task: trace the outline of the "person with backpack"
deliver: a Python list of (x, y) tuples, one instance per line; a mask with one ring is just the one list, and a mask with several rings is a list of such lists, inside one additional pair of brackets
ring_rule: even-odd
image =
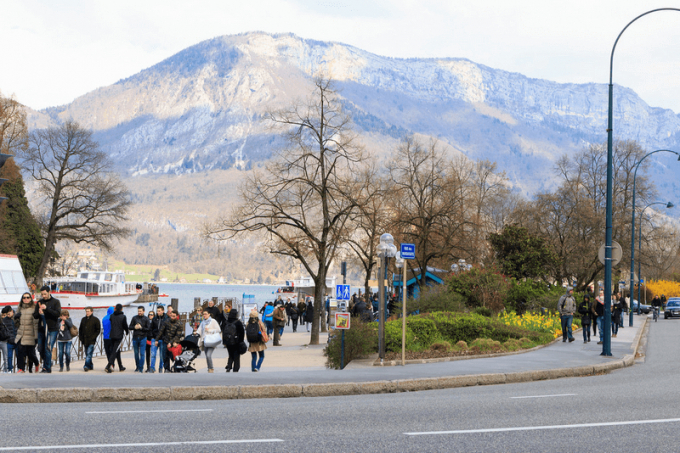
[(238, 318), (238, 311), (235, 309), (231, 309), (224, 324), (222, 333), (223, 337), (223, 343), (228, 351), (228, 360), (225, 369), (227, 373), (231, 371), (236, 372), (240, 371), (240, 344), (244, 341), (245, 333), (245, 329), (242, 322)]
[(563, 339), (563, 342), (569, 341), (573, 343), (574, 339), (572, 333), (572, 325), (574, 312), (576, 311), (576, 304), (573, 295), (573, 288), (569, 285), (565, 293), (560, 299), (557, 305), (557, 308), (561, 316), (561, 323)]
[(4, 371), (10, 374), (13, 370), (13, 358), (16, 345), (15, 346), (16, 330), (16, 326), (13, 319), (14, 315), (14, 312), (11, 306), (5, 306), (2, 310), (2, 316), (1, 321), (7, 332), (7, 339), (5, 342), (7, 350), (7, 355), (6, 353), (7, 361), (6, 367)]
[(590, 332), (591, 316), (590, 318), (591, 310), (591, 306), (590, 297), (587, 293), (578, 307), (578, 311), (581, 316), (582, 329), (583, 333), (584, 343), (590, 342)]
[[(111, 349), (112, 353), (108, 360), (108, 363), (105, 369), (106, 373), (111, 373), (113, 370), (114, 363), (117, 357), (119, 357), (120, 351), (120, 347), (125, 335), (129, 333), (129, 329), (126, 316), (123, 312), (123, 308), (121, 304), (117, 304), (113, 313), (110, 317), (110, 331)], [(120, 372), (126, 368), (121, 368), (119, 363)]]
[(251, 354), (252, 358), (251, 369), (254, 372), (258, 372), (260, 369), (265, 356), (264, 351), (267, 349), (266, 344), (268, 337), (264, 324), (259, 319), (257, 311), (253, 310), (249, 316), (249, 320), (245, 329), (245, 334), (249, 344), (248, 350)]
[(113, 354), (118, 364), (119, 369), (122, 373), (126, 368), (122, 365), (122, 361), (120, 351), (116, 351), (112, 349), (113, 342), (110, 337), (111, 329), (111, 317), (114, 312), (114, 307), (109, 307), (107, 310), (107, 314), (103, 317), (102, 322), (102, 328), (104, 347), (105, 352), (107, 359), (107, 363), (111, 356)]
[(205, 309), (202, 313), (203, 320), (196, 331), (196, 334), (199, 335), (199, 347), (202, 346), (205, 354), (208, 369), (208, 373), (214, 373), (214, 370), (212, 358), (212, 353), (217, 345), (206, 342), (206, 337), (217, 335), (219, 345), (220, 327), (217, 321), (211, 317), (211, 312)]
[(290, 313), (289, 317), (292, 322), (293, 332), (297, 332), (297, 330), (299, 315), (296, 305), (291, 303), (290, 309)]

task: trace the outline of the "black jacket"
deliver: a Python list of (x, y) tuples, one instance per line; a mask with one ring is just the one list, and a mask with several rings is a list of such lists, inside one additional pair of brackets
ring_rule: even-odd
[(45, 304), (46, 308), (43, 312), (47, 326), (48, 332), (56, 332), (59, 328), (59, 324), (61, 312), (61, 305), (59, 300), (53, 297), (48, 300), (38, 300), (36, 304), (36, 313), (39, 313), (39, 309), (40, 305)]
[(157, 336), (159, 332), (160, 328), (160, 319), (158, 316), (154, 316), (152, 320), (147, 317), (149, 320), (149, 329), (147, 333), (147, 339), (150, 340), (154, 340)]
[(219, 322), (219, 321), (221, 314), (220, 309), (216, 306), (212, 306), (214, 307), (207, 307), (206, 306), (205, 311), (209, 312), (212, 318)]
[[(148, 317), (144, 315), (140, 316), (139, 315), (135, 315), (129, 324), (129, 330), (133, 332), (133, 338), (147, 338), (148, 333), (150, 329)], [(135, 329), (135, 326), (140, 323), (141, 329)]]
[(314, 308), (311, 302), (309, 303), (308, 303), (306, 308), (304, 317), (304, 321), (308, 323), (312, 323), (314, 318)]
[(577, 308), (578, 312), (581, 316), (582, 324), (590, 324), (591, 319), (590, 314), (591, 316), (590, 309), (590, 301), (588, 300), (584, 300), (579, 304)]
[(235, 346), (244, 341), (245, 335), (245, 330), (242, 322), (238, 319), (229, 318), (224, 324), (225, 328), (222, 328), (223, 342), (225, 346), (229, 347), (226, 342), (226, 338), (224, 337), (225, 333), (225, 329), (228, 324), (234, 324), (236, 331), (236, 341)]
[(184, 337), (184, 327), (182, 323), (178, 317), (174, 323), (170, 320), (162, 325), (156, 338), (158, 340), (162, 339), (166, 344), (179, 343)]
[(87, 346), (96, 344), (97, 339), (101, 331), (101, 323), (99, 319), (93, 315), (89, 317), (86, 316), (81, 319), (78, 336), (82, 345)]
[(16, 326), (13, 319), (10, 317), (6, 317), (1, 319), (6, 328), (9, 338), (7, 341), (8, 344), (15, 344), (15, 340), (16, 334), (17, 333)]
[(125, 315), (122, 311), (118, 312), (114, 311), (110, 318), (111, 325), (110, 338), (112, 340), (123, 340), (125, 333), (129, 333), (129, 327), (128, 329), (127, 319)]

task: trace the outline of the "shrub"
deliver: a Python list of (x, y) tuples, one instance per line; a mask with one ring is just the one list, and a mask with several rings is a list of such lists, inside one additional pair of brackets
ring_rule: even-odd
[[(407, 308), (408, 312), (412, 313), (416, 312), (423, 313), (446, 311), (463, 311), (465, 307), (465, 298), (461, 295), (448, 289), (446, 285), (438, 285), (424, 288), (418, 299), (407, 301)], [(399, 304), (399, 312), (401, 312), (401, 304)]]
[(521, 315), (527, 310), (537, 310), (540, 306), (538, 304), (549, 291), (548, 285), (542, 282), (538, 282), (530, 280), (520, 281), (514, 280), (508, 291), (504, 302), (506, 310), (512, 310)]
[(522, 348), (521, 343), (518, 339), (508, 339), (507, 341), (503, 343), (504, 348), (509, 351), (516, 351)]
[(466, 272), (462, 272), (452, 276), (448, 279), (447, 284), (449, 290), (461, 294), (466, 300), (467, 307), (477, 307), (481, 306), (489, 308), (494, 312), (500, 312), (503, 308), (503, 303), (506, 294), (510, 286), (508, 279), (504, 276), (493, 266), (488, 268), (474, 268)]
[(442, 352), (448, 351), (452, 349), (452, 345), (447, 341), (437, 341), (430, 346), (431, 351), (444, 351)]
[(435, 323), (430, 319), (418, 316), (407, 317), (407, 329), (413, 332), (416, 341), (422, 346), (427, 348), (442, 337), (439, 332)]
[(469, 349), (467, 342), (463, 341), (459, 341), (454, 345), (457, 347), (461, 349), (461, 350), (465, 350)]
[[(378, 351), (378, 338), (377, 325), (374, 323), (363, 323), (359, 319), (353, 318), (351, 328), (345, 331), (345, 365), (356, 358), (374, 353)], [(329, 368), (340, 369), (341, 355), (341, 335), (339, 331), (335, 331), (324, 351), (324, 355), (327, 359), (325, 364)]]
[[(402, 348), (402, 320), (396, 320), (392, 321), (385, 322), (385, 351), (400, 352)], [(406, 335), (406, 348), (412, 351), (426, 349), (422, 344), (416, 343), (416, 338), (414, 334), (410, 329), (407, 322)]]
[(492, 312), (489, 308), (485, 307), (477, 307), (476, 309), (475, 307), (474, 313), (479, 315), (487, 317), (491, 317), (492, 316)]
[(481, 352), (498, 352), (503, 350), (501, 343), (488, 338), (476, 338), (470, 345), (470, 349), (472, 349)]

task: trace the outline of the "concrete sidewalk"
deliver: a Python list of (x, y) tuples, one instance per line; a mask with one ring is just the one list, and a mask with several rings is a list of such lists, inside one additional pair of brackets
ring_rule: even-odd
[[(635, 317), (635, 327), (620, 329), (617, 338), (612, 338), (612, 357), (600, 356), (602, 346), (596, 344), (597, 338), (584, 345), (580, 331), (575, 333), (576, 342), (570, 343), (557, 342), (547, 347), (525, 353), (505, 356), (390, 367), (358, 366), (340, 371), (325, 369), (322, 352), (325, 344), (305, 348), (304, 343), (309, 341), (309, 334), (287, 332), (281, 341), (285, 346), (267, 348), (260, 374), (250, 372), (250, 356), (247, 352), (242, 358), (241, 373), (224, 373), (226, 350), (218, 349), (214, 355), (216, 372), (208, 375), (203, 357), (198, 357), (199, 372), (184, 374), (142, 374), (128, 372), (107, 374), (103, 372), (103, 364), (93, 372), (74, 371), (78, 368), (74, 363), (71, 373), (0, 375), (0, 402), (40, 402), (218, 399), (273, 397), (320, 396), (408, 391), (476, 385), (507, 383), (599, 374), (634, 364), (634, 357), (647, 317)], [(134, 370), (133, 359), (126, 357), (128, 362)], [(224, 357), (218, 360), (217, 351)]]

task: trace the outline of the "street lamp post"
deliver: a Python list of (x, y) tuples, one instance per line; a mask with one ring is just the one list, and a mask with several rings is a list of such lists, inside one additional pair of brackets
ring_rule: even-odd
[[(635, 250), (634, 246), (635, 232), (635, 215), (636, 193), (636, 178), (637, 172), (642, 162), (650, 155), (660, 152), (669, 152), (678, 155), (678, 161), (680, 161), (680, 153), (670, 150), (663, 149), (651, 152), (644, 156), (635, 166), (633, 183), (632, 206), (631, 237), (631, 257), (630, 282), (629, 289), (631, 304), (633, 299), (634, 275), (634, 258)], [(629, 327), (633, 327), (633, 315), (632, 304), (629, 308)], [(640, 308), (638, 304), (638, 309), (637, 314), (640, 315)], [(639, 297), (638, 302), (639, 304)]]
[(613, 61), (615, 49), (620, 38), (627, 28), (634, 22), (642, 17), (654, 12), (663, 11), (680, 11), (680, 8), (660, 8), (648, 11), (638, 16), (628, 23), (618, 35), (613, 46), (610, 58), (610, 74), (608, 92), (608, 124), (607, 131), (608, 135), (607, 148), (607, 182), (606, 205), (606, 226), (605, 249), (605, 317), (602, 355), (607, 356), (611, 356), (611, 317), (612, 251), (612, 233), (613, 223), (612, 218), (613, 208), (612, 204), (613, 182), (613, 155), (612, 151), (613, 145)]
[(402, 282), (402, 366), (405, 366), (405, 353), (406, 331), (406, 273), (407, 267), (405, 261), (401, 256), (401, 252), (397, 252), (397, 255), (395, 263), (397, 269), (403, 269)]
[[(671, 202), (663, 203), (665, 202), (655, 202), (650, 204), (649, 204), (641, 211), (638, 230), (639, 242), (638, 251), (641, 255), (642, 226), (642, 222), (644, 211), (651, 206), (657, 205), (661, 205), (665, 204), (667, 209), (671, 209), (675, 205)], [(637, 314), (640, 315), (640, 306), (641, 302), (640, 297), (641, 288), (641, 284), (639, 281), (638, 286), (638, 297)], [(641, 259), (638, 259), (638, 277), (641, 281)], [(632, 286), (631, 288), (631, 305), (632, 303)], [(629, 308), (632, 313), (632, 307), (629, 307)]]
[(379, 288), (379, 356), (382, 364), (385, 356), (385, 336), (384, 332), (385, 320), (385, 290), (384, 283), (387, 277), (388, 258), (396, 256), (396, 247), (394, 244), (394, 240), (392, 235), (388, 233), (383, 233), (380, 238), (380, 242), (377, 249), (379, 260), (378, 274), (379, 278), (378, 284)]

